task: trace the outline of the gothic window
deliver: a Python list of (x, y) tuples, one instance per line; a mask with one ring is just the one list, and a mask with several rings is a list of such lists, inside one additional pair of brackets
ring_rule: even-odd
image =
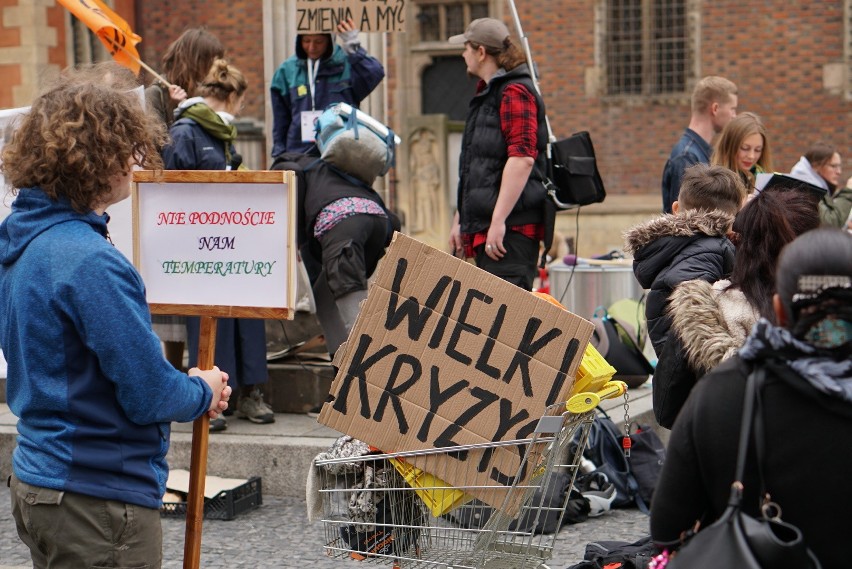
[(688, 83), (693, 79), (693, 64), (689, 41), (693, 31), (689, 29), (687, 13), (689, 8), (687, 0), (602, 0), (602, 10), (604, 19), (605, 89), (607, 95), (678, 95), (686, 92)]
[(489, 16), (488, 0), (451, 1), (443, 0), (421, 0), (418, 2), (419, 10), (417, 17), (420, 42), (445, 42), (448, 37), (458, 34), (463, 33), (469, 22), (475, 19)]
[(431, 63), (422, 70), (420, 89), (422, 114), (446, 114), (452, 120), (463, 121), (467, 114), (468, 104), (475, 91), (476, 81), (467, 76), (466, 67), (458, 46), (451, 46), (446, 42), (449, 37), (463, 33), (472, 20), (490, 16), (489, 0), (418, 0), (417, 5), (417, 34), (413, 50), (430, 55)]
[(476, 80), (467, 76), (464, 60), (458, 55), (442, 57), (433, 57), (433, 63), (424, 69), (422, 76), (422, 114), (447, 114), (450, 120), (464, 121), (467, 115), (469, 102), (475, 93)]
[(69, 12), (68, 13), (70, 20), (69, 32), (71, 52), (69, 54), (72, 65), (88, 64), (103, 61), (109, 60), (110, 56), (97, 36), (80, 20)]

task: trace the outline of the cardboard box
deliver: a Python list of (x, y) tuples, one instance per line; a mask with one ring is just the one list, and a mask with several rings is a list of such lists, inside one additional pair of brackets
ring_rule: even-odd
[[(446, 253), (397, 233), (381, 264), (348, 340), (336, 355), (339, 371), (331, 387), (332, 401), (324, 404), (318, 422), (357, 438), (388, 453), (528, 438), (549, 404), (566, 400), (594, 326), (589, 322)], [(447, 452), (436, 458), (410, 457), (405, 460), (436, 475), (493, 506), (512, 514), (518, 504), (505, 489), (528, 482), (542, 450), (515, 445), (465, 452)], [(534, 453), (525, 469), (519, 470), (523, 453)]]

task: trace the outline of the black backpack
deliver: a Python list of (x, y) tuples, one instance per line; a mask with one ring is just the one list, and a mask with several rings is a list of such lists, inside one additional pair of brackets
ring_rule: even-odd
[(597, 470), (605, 473), (616, 489), (617, 495), (611, 507), (630, 507), (635, 504), (643, 513), (649, 513), (649, 505), (666, 456), (666, 450), (661, 440), (650, 427), (640, 426), (638, 431), (631, 435), (631, 450), (629, 458), (625, 456), (623, 445), (624, 433), (609, 417), (603, 410), (599, 410), (601, 415), (596, 418), (589, 432), (588, 445), (583, 455), (595, 464)]
[(603, 182), (597, 167), (596, 157), (592, 141), (588, 131), (573, 133), (570, 137), (551, 144), (550, 168), (549, 177), (554, 187), (548, 187), (549, 196), (560, 210), (604, 201), (606, 194)]
[(598, 169), (593, 145), (588, 131), (573, 133), (570, 137), (550, 144), (550, 155), (547, 161), (547, 172), (541, 172), (536, 169), (536, 176), (542, 180), (547, 196), (544, 202), (544, 252), (541, 258), (540, 267), (544, 268), (546, 264), (546, 252), (552, 247), (555, 231), (555, 220), (557, 211), (563, 211), (604, 201), (606, 194), (603, 182)]
[(639, 485), (632, 473), (622, 445), (624, 434), (613, 422), (608, 416), (599, 416), (594, 421), (590, 429), (588, 439), (588, 445), (584, 452), (584, 456), (595, 464), (597, 470), (606, 474), (610, 482), (615, 486), (617, 495), (611, 506), (617, 508), (630, 507), (635, 505), (647, 512), (647, 506), (639, 496)]

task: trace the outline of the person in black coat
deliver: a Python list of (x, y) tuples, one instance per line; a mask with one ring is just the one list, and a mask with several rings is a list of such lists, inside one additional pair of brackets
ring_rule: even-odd
[[(762, 394), (765, 457), (762, 466), (766, 490), (783, 511), (783, 520), (800, 528), (805, 541), (826, 569), (848, 566), (847, 536), (849, 526), (838, 518), (852, 509), (852, 494), (847, 488), (852, 456), (843, 445), (852, 435), (852, 296), (852, 236), (838, 229), (817, 229), (806, 233), (785, 247), (779, 261), (773, 305), (778, 326), (761, 319), (737, 354), (700, 379), (675, 422), (667, 450), (667, 457), (652, 503), (651, 532), (654, 542), (670, 550), (679, 547), (682, 534), (699, 522), (706, 528), (726, 509), (734, 476), (746, 379), (757, 366), (767, 369)], [(757, 516), (762, 499), (755, 456), (751, 451), (745, 465), (743, 505), (746, 513)]]
[[(314, 156), (297, 153), (286, 153), (279, 156), (272, 166), (272, 170), (293, 170), (297, 175), (298, 200), (297, 239), (301, 258), (305, 265), (317, 301), (317, 316), (324, 333), (328, 352), (333, 355), (348, 336), (358, 314), (361, 302), (367, 297), (368, 281), (382, 257), (394, 231), (400, 229), (399, 220), (388, 210), (379, 194), (368, 184)], [(321, 306), (321, 298), (333, 298), (334, 307)]]
[(726, 168), (698, 164), (686, 169), (678, 199), (672, 204), (673, 212), (635, 226), (625, 233), (625, 250), (634, 256), (633, 268), (635, 276), (642, 287), (649, 290), (646, 300), (646, 316), (650, 338), (658, 357), (666, 343), (671, 320), (664, 314), (672, 291), (682, 282), (699, 279), (712, 283), (729, 275), (734, 265), (734, 246), (727, 236), (746, 195), (745, 188), (735, 174)]
[(758, 319), (762, 316), (775, 324), (772, 302), (778, 258), (783, 246), (820, 225), (816, 195), (799, 187), (791, 188), (772, 186), (763, 189), (738, 213), (732, 227), (736, 242), (734, 266), (729, 278), (710, 283), (703, 280), (692, 280), (680, 284), (671, 294), (667, 315), (671, 320), (669, 335), (659, 355), (653, 378), (653, 411), (660, 426), (671, 428), (690, 391), (700, 377), (734, 354), (742, 346)]

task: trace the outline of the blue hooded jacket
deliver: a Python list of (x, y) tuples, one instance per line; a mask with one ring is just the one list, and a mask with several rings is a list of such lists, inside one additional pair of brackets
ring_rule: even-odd
[(166, 459), (171, 421), (191, 421), (201, 416), (211, 404), (212, 391), (202, 379), (179, 372), (164, 359), (158, 337), (152, 331), (143, 282), (134, 267), (107, 239), (107, 215), (76, 213), (67, 199), (52, 200), (39, 188), (22, 189), (12, 205), (12, 213), (0, 226), (0, 345), (8, 362), (7, 400), (13, 413), (19, 418), (17, 446), (12, 457), (15, 475), (25, 483), (153, 508), (160, 506), (168, 473)]

